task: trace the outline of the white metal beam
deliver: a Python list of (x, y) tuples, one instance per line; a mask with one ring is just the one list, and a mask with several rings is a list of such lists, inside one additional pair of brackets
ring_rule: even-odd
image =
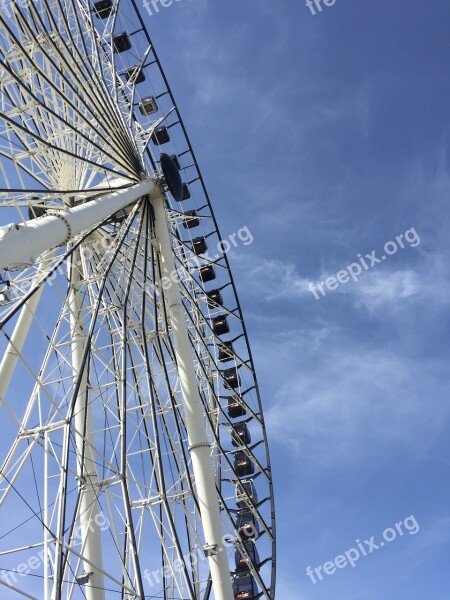
[[(22, 309), (19, 317), (0, 363), (0, 405), (4, 402), (5, 396), (15, 369), (20, 357), (32, 323), (43, 291), (42, 285), (31, 298), (26, 303)], [(43, 264), (34, 279), (37, 280), (41, 275)]]
[[(98, 499), (99, 493), (92, 408), (89, 398), (87, 368), (82, 369), (84, 352), (87, 338), (84, 327), (83, 318), (83, 299), (82, 292), (83, 280), (81, 272), (82, 266), (80, 253), (78, 248), (74, 254), (69, 268), (70, 286), (69, 301), (71, 332), (72, 364), (75, 385), (81, 378), (75, 409), (75, 419), (78, 479), (80, 497), (79, 514), (82, 548), (85, 573), (88, 577), (88, 584), (82, 589), (88, 600), (105, 600), (101, 533), (99, 526), (101, 519), (101, 511)], [(95, 563), (95, 567), (89, 566)]]
[(199, 502), (203, 531), (206, 544), (215, 600), (232, 600), (233, 596), (230, 571), (227, 554), (223, 547), (223, 530), (213, 467), (211, 459), (211, 446), (207, 436), (203, 414), (204, 410), (199, 391), (182, 300), (178, 284), (174, 283), (171, 276), (176, 270), (172, 246), (166, 218), (164, 197), (159, 193), (151, 198), (156, 220), (156, 232), (158, 240), (163, 274), (171, 285), (166, 288), (165, 295), (167, 309), (172, 329), (178, 370), (184, 407), (185, 419), (196, 489)]
[(156, 178), (145, 180), (124, 190), (120, 190), (64, 211), (60, 211), (60, 215), (51, 215), (28, 221), (24, 224), (11, 224), (0, 228), (0, 269), (4, 270), (21, 265), (31, 265), (35, 263), (40, 255), (45, 251), (67, 242), (74, 237), (98, 223), (109, 216), (131, 204), (141, 197), (152, 192), (159, 185)]

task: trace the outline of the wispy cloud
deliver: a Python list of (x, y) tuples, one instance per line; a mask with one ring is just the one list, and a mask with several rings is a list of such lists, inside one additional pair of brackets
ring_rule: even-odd
[(246, 287), (246, 292), (255, 298), (259, 298), (266, 302), (274, 301), (280, 299), (292, 299), (294, 300), (309, 294), (308, 289), (309, 279), (300, 275), (295, 264), (291, 263), (286, 263), (280, 260), (274, 259), (267, 259), (254, 255), (247, 250), (238, 253), (233, 251), (231, 258), (236, 271), (245, 275)]
[[(271, 374), (271, 390), (273, 394), (273, 403), (266, 416), (271, 437), (302, 456), (304, 460), (329, 464), (343, 459), (360, 461), (376, 439), (382, 437), (384, 449), (388, 452), (398, 445), (412, 447), (424, 440), (439, 434), (450, 413), (447, 401), (450, 385), (442, 382), (446, 369), (445, 360), (440, 364), (430, 364), (419, 358), (405, 356), (401, 348), (381, 348), (369, 343), (362, 345), (348, 338), (338, 329), (319, 329), (319, 338), (314, 330), (296, 330), (272, 340), (270, 352), (258, 352), (257, 361), (263, 363), (262, 371)], [(433, 412), (429, 408), (429, 396), (433, 396)], [(280, 365), (275, 371), (270, 364)]]
[(421, 277), (417, 272), (409, 269), (402, 270), (375, 272), (367, 274), (357, 282), (352, 282), (348, 285), (338, 288), (338, 293), (344, 294), (354, 301), (356, 306), (365, 308), (372, 312), (381, 309), (400, 310), (403, 305), (402, 300), (421, 296), (423, 292)]
[[(330, 301), (334, 294), (345, 297), (354, 308), (367, 310), (370, 314), (382, 310), (394, 313), (405, 309), (405, 302), (420, 303), (426, 302), (430, 306), (443, 306), (450, 303), (450, 269), (443, 254), (427, 252), (421, 255), (414, 267), (389, 268), (387, 263), (375, 266), (372, 270), (362, 272), (357, 282), (350, 279), (344, 284), (340, 284), (335, 291), (328, 291), (322, 302)], [(337, 271), (344, 267), (344, 261), (340, 267), (335, 259), (333, 268), (323, 268), (321, 273), (312, 277), (302, 274), (299, 267), (292, 262), (284, 262), (278, 259), (266, 259), (247, 252), (233, 255), (233, 261), (238, 269), (245, 273), (247, 285), (247, 292), (269, 303), (284, 299), (293, 302), (310, 299), (312, 303), (316, 301), (310, 290), (310, 283), (325, 282), (329, 276), (335, 276)], [(391, 262), (395, 261), (398, 257), (391, 257)]]

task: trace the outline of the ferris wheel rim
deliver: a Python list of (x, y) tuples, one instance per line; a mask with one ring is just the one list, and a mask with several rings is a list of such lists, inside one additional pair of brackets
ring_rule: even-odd
[[(163, 75), (163, 78), (173, 104), (176, 117), (183, 131), (187, 144), (189, 153), (196, 167), (197, 174), (203, 190), (214, 226), (215, 230), (219, 236), (219, 240), (221, 240), (217, 223), (203, 178), (201, 173), (184, 124), (174, 99), (168, 82), (147, 32), (145, 25), (142, 21), (144, 31), (149, 41), (156, 61)], [(237, 294), (235, 285), (230, 268), (228, 258), (225, 252), (223, 259), (229, 278), (231, 287), (234, 294), (237, 306), (237, 311), (241, 319), (241, 323), (249, 357), (249, 362), (251, 366), (254, 382), (254, 387), (258, 402), (258, 407), (257, 411), (253, 412), (253, 417), (262, 416), (262, 407), (256, 378), (254, 374), (253, 361), (246, 331), (245, 323), (242, 317), (242, 313)], [(270, 529), (273, 539), (275, 531), (273, 517), (274, 513), (273, 494), (273, 489), (271, 477), (270, 458), (268, 453), (267, 436), (263, 417), (259, 419), (263, 436), (263, 441), (266, 452), (266, 467), (260, 466), (260, 473), (264, 472), (268, 480), (270, 489), (270, 500), (272, 519)], [(270, 590), (265, 589), (270, 595), (269, 597), (273, 597), (275, 582), (274, 572), (275, 564), (275, 541), (273, 541), (271, 558), (272, 564), (272, 573), (270, 586)], [(31, 193), (53, 194), (57, 195), (64, 190), (44, 190), (29, 192)], [(151, 165), (157, 169), (157, 163), (151, 154), (147, 145), (146, 152)], [(131, 3), (134, 7), (139, 19), (143, 20), (136, 5), (135, 0), (131, 0)], [(4, 191), (11, 194), (15, 192), (22, 193), (24, 190), (13, 188)], [(225, 456), (230, 466), (232, 466), (228, 456), (228, 451), (221, 448), (223, 456)], [(25, 300), (21, 298), (20, 305), (25, 305), (31, 295)], [(75, 190), (65, 191), (64, 194), (71, 195)], [(220, 447), (220, 436), (217, 436), (216, 441)], [(61, 262), (61, 264), (67, 260), (70, 256), (66, 256)], [(205, 598), (209, 598), (210, 591), (205, 593)], [(228, 426), (233, 424), (227, 416), (228, 422)], [(76, 192), (86, 192), (85, 188), (84, 190), (76, 190)], [(206, 293), (205, 286), (199, 286)], [(222, 498), (222, 502), (226, 507), (226, 501)], [(84, 242), (76, 242), (79, 246)], [(37, 286), (33, 293), (41, 287)], [(10, 316), (12, 319), (16, 313)], [(58, 266), (53, 269), (57, 270)], [(48, 0), (44, 0), (46, 4)]]

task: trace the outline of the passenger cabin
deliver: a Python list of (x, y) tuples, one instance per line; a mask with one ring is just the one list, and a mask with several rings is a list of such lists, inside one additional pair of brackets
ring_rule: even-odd
[(244, 416), (248, 413), (242, 402), (239, 396), (234, 395), (229, 397), (228, 398), (228, 413), (231, 418), (236, 418)]
[(242, 422), (241, 423), (237, 423), (233, 425), (232, 434), (232, 445), (238, 447), (244, 445), (244, 444), (249, 445), (251, 442), (251, 437), (250, 432), (246, 423)]
[(254, 474), (255, 469), (253, 462), (244, 451), (237, 451), (234, 456), (234, 466), (236, 473), (238, 477), (243, 477)]
[(200, 223), (200, 221), (195, 210), (190, 210), (185, 213), (185, 218), (183, 222), (183, 225), (185, 229), (191, 229), (197, 227)]
[[(146, 78), (145, 74), (140, 65), (137, 65), (127, 68), (125, 75), (127, 81), (132, 83), (137, 84), (144, 82)], [(142, 108), (141, 111), (142, 113)]]
[(183, 201), (187, 200), (191, 198), (191, 194), (189, 186), (187, 183), (183, 183), (183, 191), (181, 201)]
[(248, 541), (243, 544), (246, 553), (250, 560), (250, 564), (244, 557), (239, 548), (236, 548), (235, 554), (235, 558), (236, 570), (239, 572), (246, 571), (250, 570), (252, 563), (256, 570), (257, 569), (260, 561), (258, 552), (255, 545), (253, 541)]
[(211, 265), (206, 265), (208, 266), (201, 267), (199, 271), (200, 278), (204, 284), (215, 279), (216, 277), (215, 268)]
[(226, 315), (221, 315), (212, 319), (212, 329), (215, 335), (218, 336), (223, 335), (229, 332), (230, 330)]
[(11, 296), (7, 288), (3, 288), (5, 289), (0, 290), (0, 306), (4, 306), (10, 304), (11, 302)]
[(139, 104), (139, 108), (142, 115), (147, 116), (154, 114), (158, 111), (158, 106), (156, 100), (152, 95), (141, 100)]
[(233, 360), (235, 356), (233, 345), (231, 341), (224, 341), (219, 344), (218, 349), (219, 350), (218, 355), (219, 361), (223, 362), (227, 362)]
[(198, 255), (205, 254), (208, 250), (208, 246), (204, 237), (199, 237), (192, 240), (192, 249), (196, 255)]
[(111, 15), (113, 7), (113, 0), (101, 0), (96, 2), (95, 2), (93, 6), (96, 16), (101, 19), (106, 19)]
[(180, 169), (181, 171), (181, 164), (179, 158), (176, 154), (170, 156), (171, 159), (179, 171)]
[(247, 509), (241, 509), (237, 515), (236, 528), (240, 539), (244, 540), (244, 541), (257, 539), (259, 535), (259, 525), (252, 511)]
[(170, 135), (167, 127), (165, 126), (160, 126), (155, 129), (155, 130), (152, 135), (151, 138), (154, 144), (158, 146), (164, 145), (170, 141)]
[(220, 291), (221, 290), (215, 289), (206, 293), (206, 299), (208, 307), (212, 308), (215, 307), (219, 306), (223, 306), (223, 298)]
[(235, 389), (240, 387), (241, 383), (239, 375), (237, 368), (233, 368), (222, 371), (224, 382), (226, 387), (230, 389)]
[(47, 207), (35, 205), (30, 205), (28, 208), (28, 217), (30, 220), (34, 219), (39, 218), (45, 215), (48, 209)]
[(243, 575), (234, 579), (233, 584), (233, 594), (235, 600), (256, 600), (258, 593), (256, 583), (254, 578), (249, 574), (247, 575)]
[(247, 508), (249, 500), (252, 504), (256, 505), (258, 501), (257, 491), (252, 480), (245, 480), (236, 484), (236, 498), (237, 504), (239, 508)]
[(129, 37), (127, 33), (123, 32), (112, 37), (113, 43), (113, 49), (116, 54), (122, 53), (133, 48)]

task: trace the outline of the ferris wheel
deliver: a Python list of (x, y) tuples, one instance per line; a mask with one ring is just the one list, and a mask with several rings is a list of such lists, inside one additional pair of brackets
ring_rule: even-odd
[(272, 478), (264, 418), (245, 326), (229, 264), (201, 172), (166, 77), (135, 0), (32, 0), (1, 5), (0, 28), (0, 597), (4, 600), (27, 598), (35, 600), (123, 600), (159, 598), (165, 600), (273, 600), (275, 587), (275, 528)]

